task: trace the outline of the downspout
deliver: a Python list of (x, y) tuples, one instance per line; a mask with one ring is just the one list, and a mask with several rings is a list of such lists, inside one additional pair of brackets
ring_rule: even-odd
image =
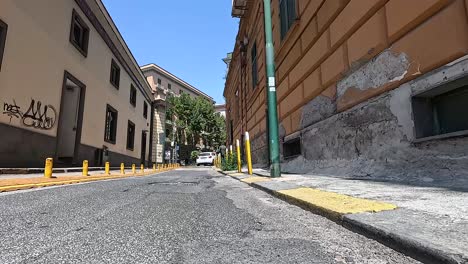
[(271, 0), (264, 0), (264, 9), (265, 29), (266, 63), (268, 103), (269, 137), (271, 168), (270, 173), (271, 177), (281, 177), (280, 163), (278, 123), (277, 102), (276, 88), (275, 71), (275, 63), (272, 32), (271, 4)]

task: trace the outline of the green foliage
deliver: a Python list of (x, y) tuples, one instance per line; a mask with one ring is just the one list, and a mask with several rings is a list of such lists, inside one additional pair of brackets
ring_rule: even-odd
[(222, 161), (221, 165), (221, 169), (224, 171), (230, 171), (237, 170), (237, 154), (235, 153), (232, 154), (234, 155), (227, 154), (225, 159)]
[(196, 151), (192, 151), (191, 154), (191, 158), (192, 160), (196, 160), (198, 157), (200, 153), (201, 152), (194, 150)]
[(209, 145), (216, 146), (223, 144), (226, 139), (226, 126), (224, 117), (215, 112), (213, 104), (204, 98), (200, 97), (193, 98), (185, 93), (179, 96), (172, 96), (167, 99), (169, 106), (167, 109), (167, 115), (175, 117), (171, 119), (177, 127), (184, 130), (188, 138), (192, 139), (190, 143), (195, 143), (195, 138), (205, 138)]

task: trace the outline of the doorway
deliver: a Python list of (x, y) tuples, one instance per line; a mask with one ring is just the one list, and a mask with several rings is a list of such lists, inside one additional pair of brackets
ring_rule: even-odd
[(69, 73), (65, 71), (62, 91), (61, 104), (59, 118), (59, 122), (57, 134), (57, 138), (56, 157), (60, 163), (73, 164), (78, 152), (78, 147), (81, 140), (81, 132), (83, 115), (84, 99), (85, 85), (78, 80)]
[(147, 135), (147, 131), (143, 130), (142, 132), (141, 147), (141, 164), (147, 164), (145, 163), (146, 159), (146, 147)]

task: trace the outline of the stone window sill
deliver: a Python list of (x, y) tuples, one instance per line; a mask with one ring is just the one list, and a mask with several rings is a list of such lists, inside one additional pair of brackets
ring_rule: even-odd
[(421, 138), (413, 140), (413, 143), (421, 143), (429, 141), (446, 139), (451, 138), (457, 137), (468, 136), (468, 130), (463, 130), (465, 131), (461, 131), (450, 133), (439, 135)]

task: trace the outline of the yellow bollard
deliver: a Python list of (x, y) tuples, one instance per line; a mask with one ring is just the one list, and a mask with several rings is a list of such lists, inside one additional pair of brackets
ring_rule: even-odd
[(156, 164), (153, 164), (153, 171), (156, 171)]
[(121, 163), (120, 168), (120, 172), (123, 176), (125, 173), (125, 167), (124, 163)]
[(132, 164), (132, 174), (135, 175), (136, 173), (136, 165), (134, 164)]
[(252, 175), (252, 167), (251, 150), (250, 141), (249, 137), (249, 133), (247, 131), (245, 134), (246, 153), (247, 159), (248, 171), (249, 175)]
[(141, 169), (141, 173), (144, 173), (144, 164), (141, 164), (140, 169)]
[(88, 167), (89, 169), (88, 164), (88, 160), (84, 160), (83, 163), (82, 175), (84, 176), (88, 176)]
[(105, 175), (110, 175), (110, 162), (106, 162), (105, 165)]
[(55, 178), (52, 176), (53, 166), (53, 159), (51, 158), (47, 158), (45, 162), (45, 167), (44, 174), (45, 178)]
[(236, 148), (237, 156), (238, 172), (241, 173), (242, 171), (241, 157), (240, 152), (240, 144), (239, 140), (236, 140)]

